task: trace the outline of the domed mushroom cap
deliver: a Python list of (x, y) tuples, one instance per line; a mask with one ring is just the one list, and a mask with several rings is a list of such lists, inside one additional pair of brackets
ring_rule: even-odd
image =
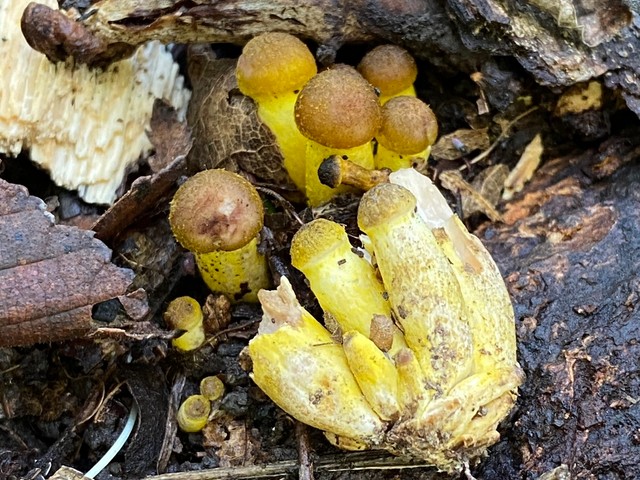
[(260, 197), (253, 185), (241, 176), (225, 170), (216, 169), (201, 171), (189, 179), (178, 189), (171, 203), (169, 220), (175, 237), (182, 246), (191, 251), (198, 253), (207, 253), (218, 250), (232, 251), (241, 248), (254, 238), (262, 228), (264, 211)]
[(381, 45), (368, 52), (362, 59), (357, 68), (364, 78), (368, 81), (375, 87), (379, 89), (382, 95), (387, 96), (396, 94), (409, 87), (415, 82), (417, 75), (417, 68), (414, 58), (404, 49), (395, 45)]
[(357, 220), (359, 228), (366, 233), (371, 229), (387, 224), (391, 224), (394, 218), (409, 214), (416, 209), (417, 202), (415, 197), (409, 190), (402, 186), (390, 183), (382, 183), (374, 187), (363, 195), (358, 209)]
[(299, 89), (317, 73), (317, 67), (313, 56), (305, 44), (297, 38), (289, 34), (276, 32), (270, 32), (255, 37), (246, 44), (238, 60), (236, 71), (236, 75), (240, 91), (244, 94), (253, 97), (276, 94)]
[(379, 132), (376, 137), (379, 143), (389, 150), (402, 154), (415, 154), (420, 153), (435, 142), (438, 131), (437, 120), (432, 110), (422, 101), (415, 97), (404, 96), (391, 98), (382, 108), (382, 124)]
[(353, 148), (370, 142), (379, 129), (381, 118), (379, 101), (372, 86), (351, 67), (339, 66), (320, 72), (306, 84), (300, 93), (295, 106), (295, 119), (298, 127), (304, 136), (326, 147), (341, 149)]

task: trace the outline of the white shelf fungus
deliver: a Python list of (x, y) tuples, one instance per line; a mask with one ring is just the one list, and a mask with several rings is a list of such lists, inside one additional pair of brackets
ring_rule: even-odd
[[(74, 65), (71, 61), (55, 64), (29, 46), (24, 39), (20, 27), (20, 17), (29, 0), (0, 0), (0, 59), (2, 72), (0, 90), (0, 153), (16, 155), (23, 149), (29, 149), (31, 159), (49, 171), (54, 183), (77, 191), (86, 202), (109, 204), (116, 200), (117, 192), (127, 172), (140, 157), (149, 153), (152, 146), (147, 136), (154, 100), (158, 98), (168, 101), (179, 113), (179, 118), (184, 119), (190, 94), (184, 87), (177, 65), (164, 45), (152, 42), (140, 47), (131, 58), (115, 63), (105, 70), (90, 69), (83, 65)], [(56, 9), (56, 0), (40, 0), (44, 4)]]

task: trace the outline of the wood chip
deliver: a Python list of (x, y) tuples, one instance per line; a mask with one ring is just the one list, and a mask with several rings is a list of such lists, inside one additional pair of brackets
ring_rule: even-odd
[(450, 170), (441, 173), (440, 178), (442, 186), (447, 189), (455, 193), (459, 193), (462, 198), (471, 197), (478, 206), (478, 210), (486, 214), (493, 222), (502, 222), (502, 215), (495, 209), (494, 205), (480, 193), (469, 183), (463, 179), (461, 173), (456, 170)]
[(487, 127), (480, 129), (460, 129), (439, 138), (435, 145), (432, 147), (431, 156), (436, 159), (453, 161), (461, 158), (476, 150), (484, 150), (490, 147), (490, 141)]
[[(475, 177), (471, 183), (472, 187), (485, 199), (494, 207), (497, 205), (500, 200), (505, 181), (508, 175), (509, 171), (508, 167), (503, 164), (497, 164), (484, 169)], [(462, 194), (462, 206), (463, 218), (467, 218), (477, 212), (483, 212), (482, 205), (476, 201), (472, 195), (466, 195)]]
[(505, 181), (502, 199), (507, 200), (512, 198), (514, 194), (519, 193), (523, 189), (525, 184), (530, 180), (540, 163), (542, 154), (544, 149), (542, 142), (541, 135), (537, 134), (524, 150), (520, 159)]

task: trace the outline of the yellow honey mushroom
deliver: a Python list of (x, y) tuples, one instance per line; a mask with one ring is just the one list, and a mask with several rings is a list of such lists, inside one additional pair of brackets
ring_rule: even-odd
[(175, 237), (182, 246), (194, 253), (197, 265), (204, 281), (212, 291), (226, 294), (234, 301), (257, 301), (258, 289), (269, 287), (269, 277), (265, 256), (258, 252), (258, 235), (263, 225), (263, 206), (259, 195), (251, 183), (239, 175), (225, 170), (215, 169), (200, 172), (190, 178), (178, 189), (171, 203), (169, 220)]
[(381, 119), (379, 102), (374, 90), (369, 83), (352, 68), (347, 66), (338, 66), (319, 73), (308, 82), (299, 94), (295, 107), (295, 121), (300, 131), (308, 140), (305, 152), (306, 172), (306, 195), (311, 206), (317, 206), (330, 200), (341, 189), (332, 189), (320, 183), (318, 169), (323, 160), (332, 155), (338, 155), (366, 168), (374, 168), (373, 153), (371, 141), (379, 129)]
[(452, 449), (462, 447), (467, 448), (471, 446), (479, 449), (487, 447), (499, 441), (500, 435), (497, 430), (499, 424), (514, 407), (515, 399), (516, 395), (510, 392), (506, 393), (485, 405), (474, 415), (470, 422), (466, 423), (459, 432), (455, 432), (449, 442), (448, 448)]
[(379, 269), (396, 319), (401, 325), (407, 344), (416, 356), (423, 372), (436, 392), (444, 394), (461, 379), (469, 375), (472, 368), (472, 349), (467, 310), (456, 278), (447, 258), (441, 251), (433, 234), (427, 225), (417, 214), (416, 199), (405, 187), (385, 182), (364, 193), (358, 212), (358, 224), (371, 240)]
[(255, 37), (246, 44), (238, 60), (236, 71), (236, 75), (240, 91), (254, 100), (257, 105), (259, 117), (273, 133), (283, 156), (283, 165), (298, 188), (304, 192), (305, 188), (305, 164), (304, 153), (307, 140), (300, 133), (294, 121), (294, 106), (300, 90), (317, 72), (316, 64), (313, 56), (305, 44), (290, 34), (275, 32), (269, 32)]
[(356, 379), (364, 396), (378, 416), (384, 421), (396, 420), (400, 414), (400, 408), (398, 398), (399, 377), (393, 362), (367, 337), (356, 331), (346, 332), (343, 338), (343, 348), (351, 371)]
[(207, 376), (201, 380), (200, 385), (200, 394), (206, 398), (210, 401), (216, 401), (220, 399), (224, 395), (225, 389), (224, 384), (220, 378), (216, 376)]
[(365, 191), (380, 183), (387, 182), (390, 169), (369, 169), (356, 164), (337, 155), (333, 155), (322, 161), (318, 171), (319, 180), (322, 184), (332, 188), (336, 188), (342, 185), (352, 186)]
[(466, 434), (468, 426), (478, 414), (497, 415), (497, 412), (491, 410), (486, 406), (498, 398), (502, 398), (503, 402), (499, 402), (494, 407), (506, 408), (505, 402), (510, 398), (512, 408), (515, 401), (515, 388), (521, 384), (523, 378), (520, 370), (503, 367), (474, 374), (457, 384), (450, 392), (446, 401), (459, 403), (460, 407), (448, 417), (432, 413), (434, 420), (438, 415), (438, 421), (444, 430), (451, 433), (454, 444), (456, 437)]
[[(317, 219), (302, 226), (294, 236), (291, 243), (291, 264), (304, 274), (321, 307), (335, 319), (343, 332), (357, 331), (370, 339), (370, 328), (374, 315), (383, 315), (390, 318), (391, 312), (384, 287), (377, 277), (374, 269), (369, 262), (356, 253), (350, 242), (343, 226), (326, 219)], [(391, 355), (406, 345), (398, 328), (394, 327)]]
[(176, 417), (179, 428), (185, 432), (192, 433), (198, 432), (206, 426), (211, 410), (211, 405), (209, 400), (202, 395), (191, 395), (185, 399), (179, 408)]
[(169, 327), (174, 330), (183, 330), (186, 332), (176, 338), (172, 339), (172, 345), (179, 350), (186, 351), (194, 350), (204, 344), (206, 338), (203, 323), (203, 313), (200, 305), (193, 297), (183, 296), (175, 299), (170, 302), (164, 314), (164, 320)]
[(431, 147), (436, 141), (438, 130), (437, 120), (431, 109), (421, 100), (415, 97), (405, 96), (399, 96), (391, 99), (382, 106), (382, 122), (380, 130), (376, 136), (378, 145), (375, 157), (375, 168), (388, 168), (394, 171), (403, 168), (410, 168), (415, 161), (424, 161), (429, 155)]
[(474, 350), (474, 369), (479, 372), (502, 366), (512, 368), (517, 365), (513, 306), (500, 271), (489, 253), (477, 237), (469, 233), (458, 217), (453, 212), (437, 189), (428, 178), (411, 169), (407, 169), (392, 173), (389, 180), (410, 189), (417, 198), (418, 210), (430, 224), (441, 250), (446, 256), (457, 279), (464, 302), (468, 308)]
[(398, 377), (398, 399), (404, 416), (412, 416), (418, 408), (419, 403), (427, 404), (435, 392), (430, 388), (427, 380), (413, 352), (408, 348), (403, 348), (394, 356), (394, 360)]
[(332, 435), (352, 440), (354, 444), (375, 445), (380, 441), (385, 425), (365, 399), (352, 373), (341, 345), (335, 342), (329, 332), (300, 305), (287, 279), (283, 277), (276, 291), (260, 291), (259, 297), (263, 310), (263, 317), (258, 333), (249, 343), (248, 350), (253, 366), (252, 379), (276, 404), (299, 421), (328, 432)]
[(396, 96), (416, 96), (414, 85), (418, 71), (414, 58), (404, 49), (396, 45), (387, 44), (379, 46), (373, 49), (365, 55), (357, 67), (357, 69), (367, 81), (380, 91), (380, 102), (383, 106), (388, 100)]

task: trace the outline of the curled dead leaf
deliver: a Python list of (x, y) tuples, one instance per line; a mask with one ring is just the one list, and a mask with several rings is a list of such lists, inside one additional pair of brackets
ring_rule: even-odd
[[(45, 203), (38, 198), (29, 196), (26, 188), (0, 180), (0, 288), (0, 325), (4, 334), (0, 337), (0, 347), (26, 345), (70, 339), (82, 336), (94, 330), (98, 325), (92, 321), (92, 309), (94, 305), (126, 294), (135, 274), (130, 270), (117, 267), (110, 262), (111, 250), (93, 236), (93, 232), (71, 227), (53, 224), (52, 216), (45, 211)], [(138, 299), (137, 303), (147, 304), (145, 299)]]
[(431, 156), (437, 159), (446, 160), (457, 160), (476, 150), (484, 150), (490, 147), (490, 141), (487, 127), (480, 129), (460, 129), (440, 137), (431, 150)]
[(286, 187), (295, 188), (288, 175), (282, 167), (282, 156), (274, 136), (258, 117), (255, 102), (239, 92), (235, 75), (236, 59), (218, 59), (209, 47), (196, 46), (189, 49), (189, 72), (193, 87), (193, 91), (188, 114), (188, 120), (193, 130), (194, 145), (189, 157), (190, 164), (197, 170), (216, 168), (224, 168), (236, 171), (243, 170), (264, 180)]
[[(484, 187), (481, 180), (478, 185), (472, 185), (463, 179), (461, 173), (457, 170), (450, 170), (441, 173), (440, 178), (442, 186), (448, 190), (461, 196), (462, 200), (463, 219), (478, 211), (483, 213), (489, 217), (494, 222), (503, 221), (502, 216), (495, 208), (497, 201), (495, 201), (495, 188), (494, 184), (497, 177), (491, 177)], [(500, 190), (498, 190), (498, 200), (499, 198)], [(486, 197), (487, 192), (491, 198)], [(499, 173), (493, 175), (499, 176)]]

